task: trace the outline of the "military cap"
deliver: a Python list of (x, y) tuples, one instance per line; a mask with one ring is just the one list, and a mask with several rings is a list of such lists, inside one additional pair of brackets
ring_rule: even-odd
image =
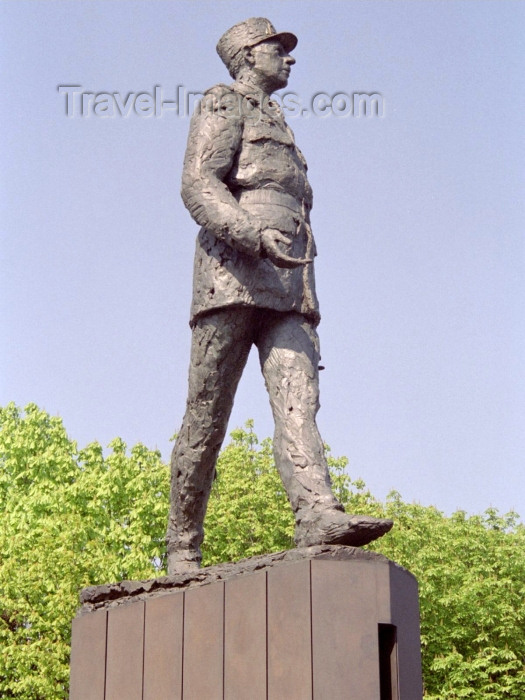
[(228, 68), (232, 61), (239, 52), (245, 47), (250, 47), (272, 39), (278, 40), (288, 52), (293, 50), (297, 44), (298, 40), (294, 33), (286, 32), (277, 33), (275, 28), (267, 18), (250, 18), (233, 26), (223, 34), (218, 43), (216, 48), (220, 57)]

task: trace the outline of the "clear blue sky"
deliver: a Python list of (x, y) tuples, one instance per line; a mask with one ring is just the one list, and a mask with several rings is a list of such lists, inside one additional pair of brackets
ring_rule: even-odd
[[(171, 435), (179, 428), (184, 409), (190, 338), (188, 323), (194, 242), (197, 229), (180, 201), (179, 186), (189, 119), (168, 111), (161, 116), (67, 117), (58, 85), (81, 85), (84, 92), (151, 93), (157, 84), (171, 100), (178, 84), (193, 92), (230, 79), (215, 52), (216, 39), (231, 25), (250, 16), (268, 16), (279, 30), (292, 30), (300, 37), (289, 87), (306, 103), (314, 93), (381, 93), (385, 104), (384, 118), (298, 117), (288, 120), (308, 161), (315, 198), (313, 222), (319, 253), (315, 266), (322, 313), (321, 433), (336, 455), (348, 455), (350, 475), (362, 478), (379, 498), (395, 487), (404, 497), (451, 512), (459, 507), (473, 514), (492, 506), (525, 514), (524, 131), (525, 3), (497, 0), (493, 2), (104, 2), (8, 2), (1, 5), (2, 220), (0, 271), (1, 375), (0, 404), (33, 402), (62, 417), (70, 434), (82, 446), (96, 439), (105, 445), (118, 434), (131, 445), (140, 441), (169, 457)], [(256, 357), (252, 356), (239, 390), (229, 429), (253, 417), (259, 438), (272, 434), (272, 421)]]

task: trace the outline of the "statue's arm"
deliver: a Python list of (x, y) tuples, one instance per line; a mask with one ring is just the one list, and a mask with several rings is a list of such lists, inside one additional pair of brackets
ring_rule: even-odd
[(224, 241), (241, 252), (257, 257), (261, 252), (261, 225), (246, 210), (242, 209), (223, 181), (233, 164), (234, 158), (241, 142), (243, 125), (241, 118), (230, 113), (226, 115), (220, 108), (215, 110), (203, 109), (192, 117), (183, 171), (181, 194), (185, 205), (196, 222), (210, 231), (219, 239)]

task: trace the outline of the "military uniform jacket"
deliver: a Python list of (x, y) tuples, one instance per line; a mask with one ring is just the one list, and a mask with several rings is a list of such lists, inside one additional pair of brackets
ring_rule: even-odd
[(306, 163), (278, 106), (237, 81), (230, 86), (219, 85), (208, 90), (192, 118), (184, 164), (181, 193), (185, 204), (195, 221), (202, 227), (197, 237), (190, 325), (205, 312), (235, 305), (262, 307), (284, 312), (296, 311), (305, 315), (315, 324), (320, 320), (314, 281), (313, 263), (291, 269), (279, 268), (266, 258), (261, 247), (261, 230), (274, 227), (290, 237), (293, 243), (282, 252), (297, 258), (315, 256), (315, 246), (309, 224), (309, 213), (312, 203), (312, 191), (307, 179)]

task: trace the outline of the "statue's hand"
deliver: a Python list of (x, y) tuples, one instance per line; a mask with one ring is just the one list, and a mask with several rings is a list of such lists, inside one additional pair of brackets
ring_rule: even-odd
[(263, 255), (278, 267), (283, 268), (293, 268), (313, 262), (311, 258), (294, 258), (282, 252), (279, 246), (279, 243), (287, 246), (291, 246), (291, 239), (280, 231), (276, 229), (267, 228), (263, 230), (261, 234), (261, 240)]

